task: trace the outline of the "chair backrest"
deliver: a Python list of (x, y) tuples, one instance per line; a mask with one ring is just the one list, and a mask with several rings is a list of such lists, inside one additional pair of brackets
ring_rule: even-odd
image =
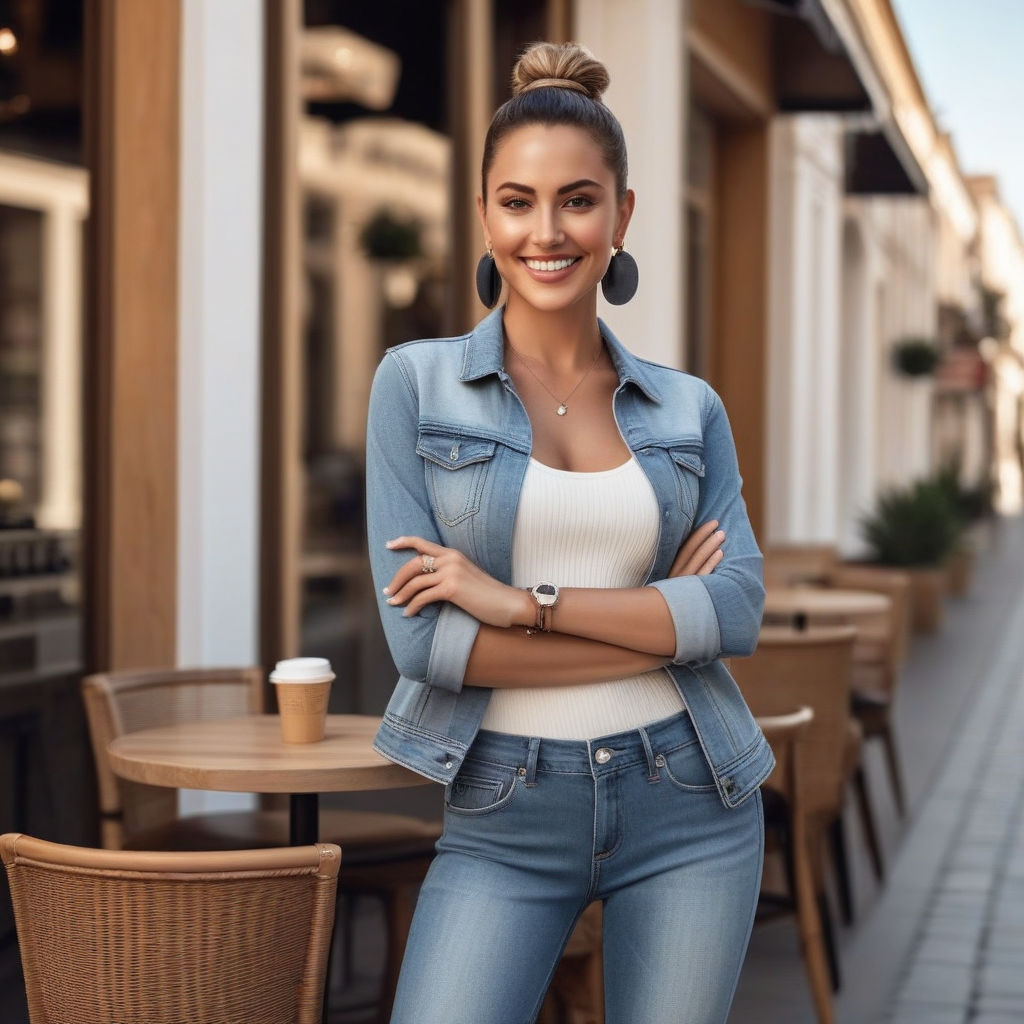
[(804, 810), (800, 777), (800, 750), (804, 736), (814, 716), (812, 708), (804, 706), (785, 714), (759, 715), (757, 720), (772, 750), (776, 762), (775, 767), (764, 785), (778, 792), (785, 800), (794, 816)]
[(836, 566), (829, 576), (826, 585), (843, 589), (859, 589), (881, 594), (889, 598), (890, 606), (889, 613), (875, 621), (857, 621), (858, 635), (854, 657), (854, 675), (855, 685), (891, 694), (898, 680), (901, 668), (907, 657), (910, 633), (911, 581), (907, 574), (896, 569), (867, 565), (844, 565)]
[(845, 781), (844, 752), (848, 739), (852, 658), (856, 629), (847, 626), (799, 631), (781, 627), (766, 627), (762, 629), (757, 649), (751, 657), (732, 659), (732, 672), (755, 716), (784, 714), (803, 706), (813, 710), (813, 720), (808, 724), (801, 747), (802, 796), (808, 815), (833, 815), (839, 813)]
[(838, 549), (833, 544), (780, 544), (767, 546), (763, 552), (763, 572), (766, 583), (787, 586), (824, 582), (839, 559)]
[(146, 1022), (150, 1024), (250, 1024), (254, 1021), (307, 1024), (320, 1021), (341, 854), (335, 845), (208, 853), (141, 853), (73, 848), (10, 832), (0, 837), (0, 851), (8, 874), (27, 993), (31, 1024), (65, 1024), (72, 1021)]
[(106, 747), (116, 737), (145, 728), (184, 722), (237, 716), (264, 711), (264, 672), (256, 667), (144, 670), (88, 675), (83, 681), (83, 693), (97, 776), (103, 847), (118, 850), (127, 836), (142, 829), (166, 824), (177, 816), (177, 790), (126, 781), (116, 776), (110, 766)]

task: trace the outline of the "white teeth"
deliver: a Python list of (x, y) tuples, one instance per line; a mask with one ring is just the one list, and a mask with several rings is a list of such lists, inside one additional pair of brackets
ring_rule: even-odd
[(576, 262), (576, 258), (569, 258), (557, 260), (545, 260), (526, 259), (525, 262), (530, 269), (541, 271), (555, 271), (564, 269)]

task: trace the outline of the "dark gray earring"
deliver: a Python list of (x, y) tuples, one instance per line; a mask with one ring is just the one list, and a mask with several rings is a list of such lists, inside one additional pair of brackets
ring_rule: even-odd
[(638, 267), (634, 258), (618, 246), (601, 281), (602, 292), (606, 300), (613, 305), (621, 305), (630, 301), (634, 296), (638, 287)]
[(502, 286), (502, 281), (494, 260), (492, 250), (488, 250), (480, 259), (476, 269), (476, 288), (481, 303), (488, 308), (494, 308), (499, 300)]

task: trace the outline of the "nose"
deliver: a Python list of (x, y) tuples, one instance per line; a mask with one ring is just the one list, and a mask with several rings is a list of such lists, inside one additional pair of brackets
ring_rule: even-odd
[(564, 233), (561, 227), (557, 210), (550, 208), (539, 208), (534, 230), (534, 240), (539, 247), (551, 248), (561, 243), (564, 239)]

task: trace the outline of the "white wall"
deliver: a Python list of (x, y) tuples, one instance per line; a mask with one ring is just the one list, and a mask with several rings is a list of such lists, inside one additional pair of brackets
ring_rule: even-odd
[(681, 367), (684, 347), (683, 242), (683, 165), (686, 112), (683, 35), (686, 4), (673, 0), (575, 0), (574, 37), (607, 66), (612, 82), (604, 99), (623, 125), (629, 156), (629, 186), (636, 190), (637, 202), (625, 247), (638, 261), (641, 282), (636, 296), (628, 305), (613, 307), (600, 300), (599, 314), (630, 349), (643, 357)]
[[(258, 585), (260, 281), (261, 270), (263, 34), (262, 5), (248, 0), (184, 0), (182, 48), (179, 347), (179, 470), (178, 663), (182, 665), (251, 664), (257, 662)], [(191, 809), (248, 803), (251, 799), (183, 793), (183, 804)]]
[(769, 487), (766, 522), (767, 542), (835, 542), (838, 536), (840, 476), (845, 470), (839, 459), (842, 153), (840, 124), (833, 117), (777, 117), (771, 127), (771, 223), (769, 273), (769, 328), (767, 450)]

